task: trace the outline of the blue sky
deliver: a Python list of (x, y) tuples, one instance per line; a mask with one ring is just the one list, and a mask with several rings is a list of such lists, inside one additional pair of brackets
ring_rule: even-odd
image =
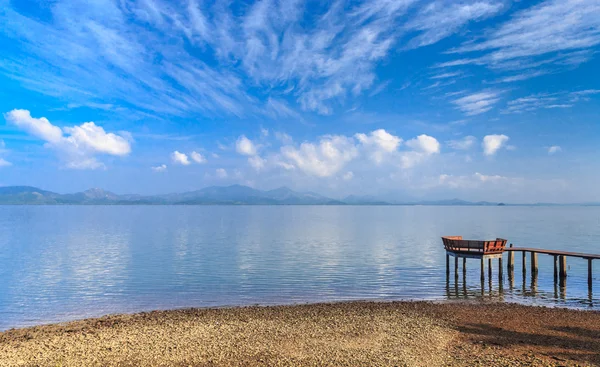
[(120, 193), (165, 193), (238, 183), (264, 189), (286, 186), (340, 197), (350, 194), (432, 199), (458, 197), (471, 200), (579, 202), (600, 200), (600, 169), (598, 144), (600, 140), (600, 2), (596, 0), (499, 1), (377, 0), (364, 2), (244, 1), (95, 0), (84, 2), (72, 0), (0, 0), (0, 185), (31, 185), (60, 192), (74, 192), (97, 186)]

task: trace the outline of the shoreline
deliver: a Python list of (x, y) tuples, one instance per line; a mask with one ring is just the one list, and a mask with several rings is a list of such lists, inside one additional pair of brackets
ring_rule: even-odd
[(408, 366), (437, 365), (463, 366), (476, 365), (496, 366), (513, 365), (600, 365), (600, 311), (530, 306), (499, 302), (393, 301), (349, 301), (343, 302), (273, 306), (255, 306), (181, 309), (116, 315), (9, 330), (0, 333), (0, 366), (233, 366), (276, 365), (297, 366), (314, 365), (375, 366), (404, 365)]

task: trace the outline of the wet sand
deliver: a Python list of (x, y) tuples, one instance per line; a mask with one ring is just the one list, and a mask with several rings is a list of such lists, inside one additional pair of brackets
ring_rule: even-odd
[(125, 315), (118, 315), (59, 324), (12, 330), (0, 333), (0, 366), (301, 366), (577, 366), (600, 365), (600, 312), (534, 307), (500, 303), (352, 302), (343, 303), (288, 306), (174, 310)]

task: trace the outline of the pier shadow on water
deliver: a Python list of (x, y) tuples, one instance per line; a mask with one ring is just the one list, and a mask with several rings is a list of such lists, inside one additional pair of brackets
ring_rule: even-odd
[[(478, 261), (470, 261), (470, 267), (464, 266), (460, 269), (456, 267), (446, 275), (445, 292), (446, 298), (450, 300), (482, 300), (516, 302), (537, 305), (548, 305), (548, 300), (552, 305), (568, 307), (582, 307), (597, 308), (600, 304), (600, 288), (594, 294), (594, 287), (587, 285), (583, 287), (581, 276), (575, 275), (563, 278), (546, 272), (536, 272), (528, 271), (519, 266), (515, 266), (512, 270), (495, 262), (490, 269), (488, 261), (483, 272), (482, 272)], [(569, 289), (569, 284), (573, 290)], [(587, 293), (583, 289), (587, 289)]]

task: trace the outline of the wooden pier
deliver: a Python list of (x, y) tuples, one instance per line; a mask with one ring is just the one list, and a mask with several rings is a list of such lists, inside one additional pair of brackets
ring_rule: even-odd
[(593, 260), (600, 260), (600, 255), (594, 254), (542, 249), (537, 248), (515, 247), (512, 244), (504, 250), (508, 253), (508, 271), (514, 271), (514, 252), (522, 252), (523, 273), (526, 273), (526, 254), (530, 252), (530, 261), (532, 274), (537, 274), (538, 270), (537, 254), (542, 254), (549, 255), (554, 257), (554, 275), (555, 281), (558, 277), (562, 280), (567, 278), (567, 257), (581, 258), (587, 260), (588, 276), (588, 287), (591, 288), (593, 280)]
[(508, 255), (507, 269), (509, 274), (509, 278), (513, 278), (515, 259), (515, 252), (522, 252), (522, 269), (524, 278), (527, 271), (527, 253), (530, 253), (530, 258), (531, 272), (533, 277), (537, 282), (538, 264), (538, 254), (550, 255), (554, 257), (554, 281), (560, 280), (561, 285), (564, 285), (567, 277), (567, 257), (579, 258), (587, 260), (587, 266), (588, 272), (587, 276), (588, 286), (590, 290), (592, 289), (593, 277), (593, 260), (600, 260), (600, 255), (556, 250), (522, 247), (514, 247), (511, 243), (509, 247), (505, 247), (507, 241), (499, 238), (492, 241), (477, 241), (463, 240), (461, 236), (450, 236), (448, 237), (442, 237), (446, 253), (446, 272), (448, 277), (450, 274), (450, 256), (455, 258), (454, 265), (455, 277), (458, 277), (458, 259), (462, 258), (463, 277), (466, 273), (466, 259), (471, 258), (480, 259), (481, 265), (481, 277), (482, 283), (485, 278), (485, 263), (487, 259), (489, 276), (490, 280), (492, 276), (492, 259), (498, 259), (498, 271), (499, 279), (502, 280), (503, 272), (503, 253), (507, 251)]

